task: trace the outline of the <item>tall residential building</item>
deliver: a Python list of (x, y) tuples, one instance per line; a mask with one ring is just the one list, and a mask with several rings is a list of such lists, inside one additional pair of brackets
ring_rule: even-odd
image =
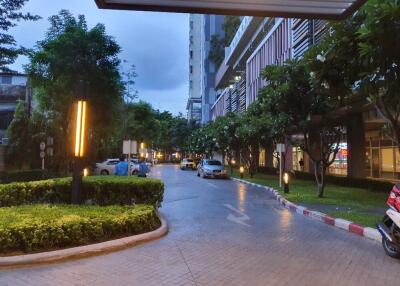
[[(188, 120), (195, 120), (204, 125), (211, 120), (211, 108), (215, 101), (216, 97), (215, 75), (218, 67), (209, 58), (212, 37), (216, 36), (220, 38), (224, 37), (224, 33), (222, 27), (225, 16), (209, 15), (190, 15), (190, 49), (189, 80), (189, 97), (187, 105), (188, 115)], [(199, 107), (201, 107), (201, 114)], [(199, 118), (199, 112), (201, 115)]]
[(215, 78), (217, 71), (218, 67), (213, 61), (209, 59), (209, 56), (211, 48), (211, 40), (213, 36), (224, 38), (224, 32), (222, 27), (224, 20), (224, 16), (208, 15), (203, 15), (202, 20), (202, 31), (201, 35), (202, 46), (201, 75), (202, 108), (202, 124), (206, 124), (208, 122), (212, 119), (211, 114), (211, 108), (214, 103), (216, 99), (216, 85)]
[(200, 124), (202, 121), (202, 104), (201, 81), (201, 74), (202, 44), (201, 39), (202, 41), (201, 33), (202, 15), (195, 14), (191, 14), (189, 20), (190, 25), (189, 40), (189, 97), (187, 103), (188, 121), (194, 121)]

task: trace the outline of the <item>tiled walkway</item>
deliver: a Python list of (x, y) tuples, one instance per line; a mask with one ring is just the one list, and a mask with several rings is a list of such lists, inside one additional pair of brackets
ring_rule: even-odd
[(302, 285), (307, 286), (320, 285), (372, 285), (400, 285), (400, 262), (385, 256), (380, 244), (368, 240), (281, 209), (273, 199), (262, 190), (227, 180), (210, 180), (197, 178), (194, 172), (182, 171), (172, 166), (162, 166), (153, 169), (153, 176), (162, 178), (166, 183), (166, 195), (162, 212), (166, 217), (170, 226), (170, 234), (163, 239), (111, 254), (56, 264), (12, 270), (0, 270), (0, 284), (13, 286), (22, 285), (112, 285), (246, 285)]

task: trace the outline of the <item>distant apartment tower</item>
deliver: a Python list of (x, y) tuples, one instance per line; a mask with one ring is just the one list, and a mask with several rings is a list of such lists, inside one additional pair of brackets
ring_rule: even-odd
[(195, 120), (204, 125), (211, 120), (211, 106), (214, 104), (216, 97), (215, 76), (218, 68), (209, 58), (211, 46), (211, 40), (214, 35), (220, 38), (225, 37), (222, 26), (224, 21), (224, 16), (208, 15), (190, 15), (190, 36), (189, 85), (189, 97), (187, 105), (188, 115), (189, 120)]
[(211, 60), (209, 58), (211, 47), (211, 40), (214, 35), (220, 38), (224, 38), (223, 24), (224, 20), (224, 16), (208, 15), (203, 15), (202, 20), (202, 32), (201, 34), (202, 38), (201, 40), (202, 44), (201, 77), (202, 106), (202, 124), (206, 124), (212, 119), (211, 112), (211, 108), (214, 103), (216, 99), (216, 85), (215, 78), (218, 68), (215, 63)]
[(202, 15), (195, 14), (191, 14), (189, 18), (190, 27), (189, 36), (189, 97), (187, 103), (187, 112), (189, 121), (193, 121), (199, 124), (202, 122), (202, 104), (201, 81), (201, 64), (202, 54), (201, 56), (202, 49), (201, 34)]

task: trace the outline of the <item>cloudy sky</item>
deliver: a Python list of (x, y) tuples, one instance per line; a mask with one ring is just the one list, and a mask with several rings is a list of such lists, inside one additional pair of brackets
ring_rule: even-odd
[[(30, 0), (23, 9), (34, 14), (40, 15), (42, 19), (36, 22), (27, 22), (19, 24), (12, 32), (19, 45), (27, 47), (34, 47), (36, 42), (42, 39), (49, 25), (47, 18), (52, 15), (56, 14), (62, 9), (67, 9), (75, 15), (84, 13), (90, 28), (97, 23), (104, 23), (108, 34), (113, 35), (124, 51), (120, 54), (121, 60), (126, 60), (128, 65), (135, 64), (138, 75), (136, 88), (139, 92), (139, 98), (149, 102), (157, 109), (170, 111), (175, 114), (179, 112), (185, 113), (186, 102), (188, 91), (188, 39), (189, 27), (187, 14), (158, 13), (125, 11), (101, 10), (96, 7), (94, 0)], [(23, 71), (22, 65), (28, 62), (26, 58), (20, 57), (12, 67), (19, 71)]]

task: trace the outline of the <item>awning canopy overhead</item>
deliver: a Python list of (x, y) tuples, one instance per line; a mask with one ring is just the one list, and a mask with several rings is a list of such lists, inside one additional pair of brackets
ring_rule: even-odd
[(250, 16), (271, 17), (311, 18), (328, 19), (344, 19), (358, 9), (367, 0), (95, 0), (97, 4), (100, 8), (111, 9), (120, 9), (146, 11), (181, 12), (188, 13), (236, 15)]

